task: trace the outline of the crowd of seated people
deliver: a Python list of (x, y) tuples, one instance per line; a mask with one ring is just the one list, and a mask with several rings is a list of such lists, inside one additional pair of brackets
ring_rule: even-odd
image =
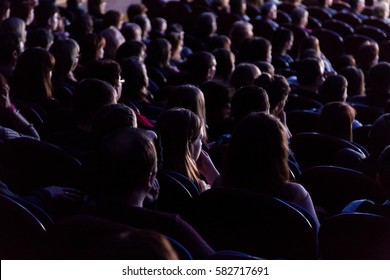
[[(183, 248), (195, 259), (218, 258), (218, 250), (236, 250), (239, 239), (225, 248), (214, 248), (208, 239), (197, 232), (199, 217), (194, 220), (203, 198), (210, 190), (224, 188), (259, 194), (286, 203), (305, 218), (316, 236), (329, 217), (325, 209), (300, 179), (300, 174), (311, 168), (306, 154), (296, 147), (298, 142), (315, 135), (307, 146), (318, 149), (319, 162), (356, 171), (373, 183), (383, 195), (359, 197), (345, 211), (364, 211), (386, 216), (388, 204), (388, 165), (390, 138), (390, 63), (380, 50), (385, 43), (375, 32), (390, 36), (389, 6), (384, 0), (366, 7), (363, 0), (338, 1), (324, 0), (315, 1), (229, 0), (194, 1), (182, 0), (173, 5), (160, 1), (161, 9), (156, 11), (152, 0), (128, 5), (126, 10), (106, 10), (107, 0), (67, 0), (64, 7), (53, 0), (0, 0), (0, 193), (15, 200), (34, 204), (54, 220), (52, 227), (61, 226), (62, 220), (81, 215), (87, 223), (92, 216), (105, 227), (118, 223), (139, 230), (150, 230), (162, 236), (145, 232), (145, 247), (152, 251), (138, 256), (174, 259), (184, 257), (179, 248)], [(1, 145), (21, 138), (27, 138), (55, 148), (78, 162), (79, 171), (75, 185), (58, 185), (59, 180), (49, 185), (41, 185), (22, 193), (11, 177), (4, 173), (7, 163), (2, 157)], [(344, 44), (339, 57), (335, 57), (322, 34), (326, 21), (344, 22), (351, 30), (359, 30), (359, 35), (346, 35), (335, 28), (327, 33), (338, 38)], [(116, 258), (114, 252), (105, 255), (106, 245), (117, 242), (133, 246), (129, 240), (134, 233), (127, 238), (116, 238), (120, 232), (112, 232), (98, 242), (109, 242), (94, 256)], [(259, 20), (272, 26), (265, 39), (255, 25)], [(263, 258), (261, 251), (255, 256), (249, 256), (244, 252), (231, 252), (230, 258)], [(170, 208), (165, 203), (175, 200), (187, 201)], [(158, 254), (147, 243), (154, 241), (162, 253)], [(96, 240), (83, 239), (92, 247)], [(118, 257), (127, 256), (123, 251), (117, 250)], [(178, 196), (167, 200), (166, 193)], [(26, 203), (27, 211), (36, 214)], [(46, 254), (57, 255), (46, 248)], [(32, 161), (21, 156), (20, 161)], [(174, 9), (181, 9), (176, 17)], [(188, 181), (195, 190), (189, 190)]]

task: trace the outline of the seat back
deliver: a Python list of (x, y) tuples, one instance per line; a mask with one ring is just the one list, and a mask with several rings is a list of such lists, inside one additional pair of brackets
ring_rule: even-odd
[(375, 107), (367, 105), (355, 103), (351, 103), (353, 104), (349, 104), (356, 110), (356, 119), (363, 124), (373, 124), (377, 118), (381, 116), (383, 112), (379, 109)]
[(379, 44), (380, 44), (387, 39), (387, 35), (384, 31), (379, 28), (372, 26), (366, 25), (362, 25), (355, 28), (355, 33), (357, 34), (364, 35), (374, 40)]
[(291, 92), (288, 96), (287, 102), (285, 106), (285, 111), (287, 112), (293, 110), (305, 110), (318, 109), (322, 107), (322, 104), (318, 101), (315, 100), (308, 97), (301, 96), (296, 94), (291, 94)]
[(379, 52), (380, 61), (390, 62), (390, 40), (385, 40), (387, 41), (382, 42), (380, 46), (380, 54)]
[(164, 171), (160, 170), (157, 175), (157, 178), (160, 186), (160, 190), (157, 205), (158, 209), (161, 211), (173, 213), (179, 213), (185, 216), (188, 212), (192, 210), (192, 206), (194, 201), (194, 197), (192, 193), (179, 181)]
[(361, 46), (365, 43), (375, 41), (369, 37), (365, 35), (359, 34), (353, 34), (344, 38), (344, 49), (346, 54), (350, 54), (354, 55)]
[(330, 13), (323, 9), (319, 7), (315, 6), (311, 6), (307, 7), (307, 11), (308, 11), (310, 16), (315, 18), (322, 22), (325, 20), (331, 19), (332, 17)]
[(233, 250), (259, 257), (269, 259), (313, 259), (317, 258), (316, 230), (304, 215), (295, 208), (280, 200), (269, 196), (243, 190), (221, 187), (223, 188), (213, 188), (202, 193), (196, 202), (194, 221), (194, 226), (206, 241), (216, 250)]
[(376, 27), (380, 29), (386, 33), (388, 36), (390, 33), (390, 25), (389, 25), (383, 21), (379, 19), (370, 17), (370, 18), (365, 19), (362, 23), (363, 23), (363, 25)]
[(306, 132), (293, 135), (290, 139), (290, 148), (293, 152), (298, 162), (303, 169), (314, 166), (323, 165), (332, 165), (336, 164), (335, 159), (336, 153), (343, 149), (348, 148), (367, 156), (368, 152), (349, 141), (339, 138), (319, 133), (311, 132)]
[(362, 21), (355, 15), (351, 13), (347, 12), (339, 12), (332, 16), (333, 20), (334, 19), (340, 20), (347, 23), (353, 27), (354, 28), (355, 28), (360, 25), (361, 25)]
[(291, 133), (294, 135), (298, 133), (305, 132), (318, 132), (319, 120), (319, 113), (317, 112), (312, 111), (308, 110), (294, 110), (286, 112), (286, 115), (287, 125)]
[(33, 213), (10, 197), (0, 194), (0, 259), (33, 259), (40, 258), (40, 253), (37, 249), (44, 240), (46, 236), (46, 228)]
[[(134, 228), (124, 224), (98, 217), (86, 215), (74, 215), (58, 221), (49, 233), (49, 237), (52, 250), (52, 258), (57, 259), (144, 259), (157, 258), (160, 254), (155, 255), (158, 246), (154, 246), (156, 241), (148, 235), (153, 232)], [(173, 248), (177, 252), (180, 259), (193, 259), (188, 252), (181, 244), (167, 236), (167, 238)], [(141, 238), (146, 235), (146, 239)]]
[(342, 214), (332, 217), (322, 224), (319, 234), (320, 255), (323, 259), (364, 260), (377, 260), (379, 259), (390, 260), (390, 219), (385, 217), (376, 215), (359, 213), (352, 213), (350, 214)]
[(326, 211), (327, 215), (334, 215), (340, 213), (343, 208), (349, 203), (354, 200), (367, 198), (379, 201), (383, 199), (380, 189), (373, 179), (362, 173), (351, 169), (333, 166), (316, 166), (303, 170), (297, 181), (302, 184), (309, 192), (313, 201), (314, 205), (322, 207)]
[(344, 54), (343, 38), (338, 34), (338, 33), (328, 29), (322, 28), (321, 28), (319, 29), (314, 30), (313, 35), (318, 38), (319, 42), (320, 42), (321, 48), (322, 51), (329, 60), (334, 63), (334, 62), (338, 61), (339, 57)]
[(348, 23), (335, 19), (328, 19), (330, 20), (326, 20), (322, 23), (322, 27), (333, 31), (337, 33), (343, 38), (347, 37), (346, 36), (354, 34), (354, 29)]
[(52, 185), (72, 187), (78, 187), (81, 169), (80, 162), (63, 150), (53, 145), (44, 142), (29, 138), (17, 138), (4, 142), (0, 147), (0, 170), (1, 178), (8, 186), (12, 187), (12, 191), (20, 195), (25, 195), (29, 193), (34, 189)]

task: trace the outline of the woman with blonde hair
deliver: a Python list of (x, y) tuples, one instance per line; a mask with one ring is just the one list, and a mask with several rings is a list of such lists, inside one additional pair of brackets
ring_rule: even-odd
[[(164, 112), (157, 121), (155, 126), (155, 130), (159, 135), (161, 141), (162, 151), (162, 168), (177, 172), (187, 177), (194, 182), (201, 192), (207, 190), (219, 174), (209, 156), (202, 149), (202, 141), (203, 137), (202, 128), (203, 127), (201, 119), (194, 113), (188, 109), (180, 108), (173, 108)], [(206, 180), (206, 182), (201, 179), (202, 174)]]

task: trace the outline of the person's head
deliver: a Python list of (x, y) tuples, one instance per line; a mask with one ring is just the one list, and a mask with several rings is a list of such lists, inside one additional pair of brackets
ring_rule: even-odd
[(81, 62), (84, 65), (88, 64), (88, 63), (96, 60), (101, 59), (104, 57), (104, 49), (106, 44), (106, 40), (105, 39), (102, 35), (95, 33), (90, 33), (83, 37), (80, 43)]
[(131, 40), (132, 41), (127, 41), (120, 46), (117, 51), (115, 56), (115, 60), (119, 63), (121, 63), (123, 59), (134, 56), (139, 58), (143, 62), (146, 55), (146, 50), (147, 48), (145, 44), (141, 41)]
[(146, 67), (142, 61), (137, 57), (130, 57), (122, 60), (121, 64), (122, 70), (121, 74), (125, 81), (123, 85), (123, 97), (126, 98), (130, 97), (138, 101), (142, 101), (147, 102), (148, 100), (148, 93), (147, 88), (149, 84)]
[(214, 81), (208, 81), (201, 84), (200, 89), (204, 94), (205, 103), (206, 111), (206, 115), (207, 123), (210, 124), (210, 122), (226, 119), (230, 117), (231, 108), (230, 97), (230, 93), (229, 89), (225, 84)]
[(271, 62), (265, 61), (256, 61), (252, 64), (255, 64), (263, 74), (269, 74), (270, 76), (274, 76), (275, 74), (275, 69)]
[(192, 85), (186, 84), (188, 85), (183, 85), (177, 86), (173, 88), (168, 97), (165, 107), (167, 109), (178, 107), (179, 108), (185, 108), (190, 110), (196, 114), (201, 120), (204, 126), (202, 130), (203, 136), (206, 137), (206, 131), (205, 127), (206, 117), (205, 100), (203, 92), (197, 87)]
[(319, 94), (323, 104), (325, 104), (331, 102), (346, 102), (347, 98), (347, 93), (348, 83), (346, 79), (346, 78), (341, 75), (332, 75), (327, 78), (320, 87), (319, 90)]
[(266, 39), (261, 37), (254, 37), (254, 38), (243, 42), (239, 50), (240, 55), (240, 59), (245, 62), (249, 62), (252, 63), (258, 61), (266, 61), (271, 62), (272, 58), (272, 46), (269, 40)]
[(17, 17), (21, 19), (25, 22), (27, 26), (31, 24), (34, 20), (34, 9), (35, 5), (34, 1), (18, 0), (13, 0), (12, 2), (11, 0), (10, 11), (10, 16), (13, 17)]
[(248, 116), (241, 121), (232, 136), (229, 145), (224, 168), (222, 172), (222, 179), (224, 186), (242, 188), (272, 195), (276, 193), (281, 184), (286, 183), (289, 179), (287, 134), (283, 125), (277, 118), (269, 114), (263, 113), (256, 113)]
[(171, 57), (174, 59), (180, 59), (181, 57), (181, 53), (183, 49), (184, 43), (184, 32), (182, 31), (168, 30), (170, 31), (167, 31), (165, 36), (168, 41), (170, 42), (171, 46)]
[(102, 17), (105, 12), (105, 10), (107, 2), (106, 0), (88, 0), (87, 3), (87, 5), (88, 13), (93, 16)]
[(35, 29), (28, 32), (27, 37), (26, 44), (26, 48), (36, 47), (40, 47), (44, 49), (49, 50), (54, 41), (54, 37), (53, 34), (46, 29), (42, 28), (37, 28), (39, 29)]
[(389, 16), (389, 5), (387, 2), (383, 1), (381, 2), (375, 3), (372, 9), (373, 15), (375, 17), (384, 20), (388, 18)]
[(216, 69), (217, 64), (214, 55), (208, 52), (204, 51), (199, 51), (201, 52), (196, 52), (190, 55), (187, 59), (186, 63), (185, 68), (191, 75), (194, 81), (199, 84), (205, 81), (213, 79), (215, 75)]
[(50, 53), (54, 56), (56, 62), (53, 71), (53, 76), (64, 77), (70, 75), (76, 67), (78, 63), (79, 58), (80, 48), (78, 44), (75, 40), (71, 39), (64, 40), (58, 40), (54, 42), (50, 49)]
[(203, 12), (197, 17), (195, 25), (196, 25), (196, 31), (203, 37), (211, 37), (217, 30), (217, 19), (215, 14), (211, 12)]
[(171, 45), (167, 39), (162, 38), (158, 38), (153, 40), (148, 44), (147, 49), (147, 55), (145, 61), (146, 64), (151, 66), (160, 67), (165, 67), (169, 66), (169, 64), (171, 56)]
[(13, 76), (13, 83), (11, 87), (11, 96), (30, 101), (43, 101), (52, 98), (52, 91), (51, 74), (55, 64), (55, 58), (48, 51), (41, 48), (29, 48), (20, 55), (15, 68)]
[(320, 43), (317, 37), (313, 36), (309, 36), (303, 40), (300, 49), (300, 53), (303, 54), (304, 54), (306, 50), (314, 50), (318, 57), (320, 56), (321, 52), (320, 47)]
[(106, 12), (103, 17), (103, 28), (108, 28), (111, 26), (118, 28), (121, 28), (122, 21), (121, 18), (122, 17), (120, 12), (116, 10), (110, 10)]
[(98, 111), (93, 119), (91, 130), (92, 137), (93, 137), (96, 143), (98, 143), (108, 134), (113, 132), (118, 129), (127, 127), (130, 128), (137, 128), (137, 121), (136, 116), (133, 110), (127, 106), (122, 104), (109, 104), (104, 106)]
[(24, 44), (26, 43), (27, 35), (26, 26), (25, 22), (21, 19), (16, 17), (10, 17), (1, 22), (0, 27), (0, 33), (3, 34), (12, 33), (16, 34), (22, 43), (23, 45), (23, 50), (24, 48)]
[(86, 67), (85, 72), (85, 78), (89, 78), (98, 79), (107, 82), (114, 87), (117, 93), (116, 100), (119, 100), (122, 90), (121, 68), (119, 64), (116, 61), (108, 59), (97, 60), (92, 62)]
[(270, 75), (262, 75), (255, 81), (255, 85), (256, 85), (264, 89), (267, 93), (269, 101), (270, 107), (270, 113), (276, 116), (278, 116), (284, 109), (285, 104), (287, 100), (288, 95), (290, 92), (290, 87), (285, 77), (280, 75), (268, 76)]
[(167, 29), (167, 22), (165, 18), (160, 17), (156, 17), (151, 20), (151, 32), (158, 36), (165, 36), (165, 33)]
[(352, 54), (344, 54), (340, 56), (333, 65), (335, 70), (338, 71), (339, 71), (344, 68), (350, 66), (356, 66), (356, 61)]
[(368, 77), (367, 81), (370, 86), (371, 90), (372, 89), (371, 93), (377, 92), (383, 94), (385, 91), (386, 93), (390, 92), (390, 63), (386, 62), (379, 62), (379, 63), (375, 65), (370, 69), (368, 73)]
[(135, 17), (139, 15), (143, 15), (147, 13), (148, 9), (147, 8), (144, 4), (140, 3), (142, 4), (130, 4), (127, 9), (127, 16), (129, 21), (132, 21), (134, 18)]
[(142, 38), (143, 40), (148, 39), (149, 35), (149, 33), (151, 30), (151, 24), (149, 19), (147, 15), (145, 14), (141, 14), (134, 17), (133, 21), (141, 27), (142, 33)]
[(363, 71), (359, 68), (355, 66), (348, 66), (343, 68), (342, 68), (338, 73), (346, 78), (348, 86), (347, 89), (347, 94), (349, 97), (358, 96), (364, 96), (365, 94), (365, 77)]
[(324, 70), (322, 66), (321, 68), (321, 64), (319, 59), (311, 58), (305, 58), (299, 62), (297, 69), (297, 76), (298, 82), (300, 86), (311, 86), (318, 87), (322, 84), (323, 80), (323, 76)]
[(304, 28), (307, 26), (308, 22), (309, 13), (308, 12), (305, 8), (300, 7), (296, 7), (291, 13), (291, 16), (292, 24), (298, 26), (302, 28)]
[(245, 0), (231, 0), (229, 1), (231, 12), (232, 13), (233, 13), (241, 15), (245, 15), (247, 7), (246, 2)]
[(137, 41), (142, 41), (142, 31), (141, 27), (137, 24), (132, 22), (127, 22), (122, 25), (121, 32), (124, 37), (126, 41), (136, 40)]
[(252, 39), (254, 35), (253, 32), (253, 26), (251, 23), (244, 21), (238, 21), (234, 22), (230, 30), (230, 37), (232, 42), (232, 46), (233, 46), (238, 49), (243, 41), (248, 39)]
[(375, 42), (367, 42), (360, 46), (355, 55), (355, 59), (358, 66), (362, 69), (366, 71), (367, 71), (373, 66), (378, 63), (379, 57), (379, 47), (377, 43)]
[(364, 10), (365, 6), (365, 0), (353, 0), (349, 1), (349, 3), (351, 7), (351, 9), (353, 12), (360, 13)]
[(208, 49), (209, 51), (213, 51), (217, 49), (222, 48), (226, 49), (230, 51), (231, 47), (231, 41), (229, 37), (225, 35), (221, 35), (215, 34), (208, 40)]
[(229, 50), (222, 48), (220, 48), (213, 51), (213, 54), (215, 57), (217, 64), (215, 76), (218, 78), (220, 78), (225, 81), (228, 81), (234, 69), (235, 65), (235, 57), (234, 53)]
[(163, 168), (169, 169), (181, 173), (200, 186), (199, 172), (195, 161), (200, 157), (203, 136), (202, 133), (202, 121), (197, 115), (188, 109), (180, 108), (171, 108), (163, 113), (156, 122), (155, 129), (160, 138), (162, 147), (162, 154), (163, 160), (162, 164)]
[(236, 89), (239, 89), (240, 87), (253, 84), (255, 79), (261, 75), (261, 71), (258, 68), (258, 67), (251, 63), (239, 63), (235, 68), (231, 76), (230, 81), (230, 85)]
[(269, 113), (270, 109), (270, 105), (269, 100), (267, 93), (263, 88), (256, 86), (244, 86), (235, 92), (232, 98), (231, 107), (231, 114), (234, 119), (238, 121), (251, 114), (251, 113), (255, 113), (260, 112)]
[(157, 155), (153, 140), (146, 132), (140, 129), (126, 127), (118, 129), (104, 137), (96, 149), (96, 175), (99, 179), (101, 190), (101, 194), (100, 199), (109, 205), (129, 205), (142, 207), (145, 199), (151, 189), (154, 182), (157, 171)]
[(1, 0), (0, 3), (0, 21), (1, 21), (9, 17), (10, 13), (10, 8), (11, 0)]
[(260, 15), (261, 15), (263, 19), (268, 19), (275, 20), (277, 17), (277, 6), (274, 1), (270, 1), (265, 3), (261, 6)]
[(288, 29), (284, 28), (280, 28), (276, 30), (272, 39), (272, 52), (276, 54), (281, 54), (286, 51), (290, 50), (293, 44), (294, 36), (292, 31)]
[(74, 106), (75, 110), (80, 122), (92, 124), (91, 123), (96, 113), (103, 107), (107, 105), (116, 103), (116, 96), (117, 94), (115, 88), (107, 82), (101, 80), (95, 79), (84, 79), (77, 85), (74, 94)]
[(124, 43), (125, 39), (122, 34), (118, 29), (114, 28), (107, 28), (101, 32), (100, 35), (103, 36), (106, 42), (104, 49), (104, 58), (110, 59), (114, 59), (116, 52), (120, 45)]
[(1, 34), (0, 32), (0, 64), (5, 65), (10, 65), (14, 66), (17, 62), (18, 58), (23, 51), (23, 44), (20, 38), (16, 34), (12, 33), (7, 33)]
[(56, 31), (58, 27), (59, 23), (59, 8), (54, 4), (56, 3), (46, 2), (42, 2), (34, 9), (35, 15), (35, 22), (39, 27), (47, 29), (51, 31)]
[(353, 134), (352, 133), (352, 123), (356, 116), (356, 112), (354, 108), (344, 102), (331, 102), (324, 105), (321, 109), (319, 120), (319, 130), (321, 133), (337, 137), (346, 140), (352, 141)]
[(375, 120), (373, 124), (369, 133), (369, 144), (372, 154), (377, 156), (383, 151), (386, 146), (390, 145), (390, 113), (386, 113), (381, 116)]

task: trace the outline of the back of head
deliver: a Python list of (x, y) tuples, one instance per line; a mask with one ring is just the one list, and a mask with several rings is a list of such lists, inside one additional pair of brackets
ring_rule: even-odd
[(377, 43), (375, 42), (367, 42), (360, 46), (355, 55), (356, 62), (358, 66), (364, 70), (368, 70), (374, 65), (378, 62), (379, 54), (379, 47)]
[(142, 30), (140, 26), (136, 23), (131, 22), (127, 22), (122, 25), (121, 32), (127, 42), (128, 41), (134, 40), (141, 41), (142, 39)]
[(80, 82), (77, 86), (74, 93), (74, 103), (75, 109), (81, 121), (91, 121), (99, 109), (106, 105), (116, 103), (116, 92), (114, 88), (108, 83), (101, 80), (95, 79), (85, 79)]
[(352, 141), (352, 123), (355, 118), (356, 113), (355, 109), (346, 103), (340, 102), (330, 102), (323, 106), (321, 110), (319, 124), (319, 131), (322, 133), (340, 138), (345, 140)]
[(206, 109), (206, 111), (207, 123), (216, 120), (229, 117), (225, 115), (229, 107), (230, 101), (230, 93), (229, 89), (225, 84), (214, 81), (208, 81), (200, 85), (200, 88), (204, 94)]
[(288, 43), (294, 39), (294, 36), (292, 31), (288, 29), (284, 28), (280, 28), (276, 30), (273, 37), (272, 38), (272, 51), (276, 53), (281, 53), (286, 48), (287, 44)]
[(149, 186), (145, 185), (144, 180), (156, 172), (157, 164), (157, 156), (155, 147), (151, 138), (143, 130), (134, 128), (121, 128), (105, 136), (96, 150), (96, 159), (97, 175), (101, 181), (102, 191), (103, 198), (108, 202), (113, 204), (124, 202), (132, 195), (137, 196), (141, 193), (147, 193)]
[(368, 75), (368, 80), (367, 82), (374, 91), (371, 92), (373, 93), (376, 91), (383, 93), (386, 92), (390, 92), (390, 63), (386, 62), (380, 62), (374, 66), (369, 70)]
[(71, 39), (67, 39), (65, 40), (56, 40), (50, 48), (50, 52), (54, 57), (56, 61), (53, 72), (53, 75), (56, 75), (64, 77), (65, 76), (75, 69), (78, 59), (80, 49), (78, 44), (75, 40)]
[(50, 25), (49, 20), (57, 13), (59, 13), (59, 8), (53, 3), (48, 2), (44, 2), (40, 1), (43, 2), (38, 5), (38, 6), (34, 8), (34, 15), (35, 13), (34, 19), (35, 23), (40, 27), (44, 28), (48, 28)]
[(99, 79), (107, 82), (111, 84), (112, 86), (117, 87), (119, 83), (119, 79), (121, 71), (121, 67), (120, 66), (116, 61), (109, 59), (104, 59), (100, 60), (96, 60), (87, 65), (85, 72), (85, 78), (90, 78)]
[(338, 75), (332, 75), (327, 78), (321, 86), (319, 90), (319, 94), (321, 99), (324, 105), (325, 104), (331, 102), (345, 102), (347, 98), (347, 91), (348, 83), (344, 76)]
[(107, 28), (111, 26), (118, 27), (119, 27), (121, 19), (121, 14), (119, 11), (115, 10), (110, 10), (106, 12), (103, 17), (103, 28)]
[(297, 77), (298, 81), (301, 86), (311, 85), (315, 83), (323, 74), (319, 60), (314, 58), (307, 58), (299, 62), (297, 70)]
[(81, 61), (83, 65), (85, 65), (92, 61), (102, 58), (101, 49), (105, 47), (106, 42), (105, 38), (101, 35), (96, 33), (92, 33), (85, 35), (80, 41), (80, 49), (82, 54)]
[(210, 12), (203, 12), (197, 17), (196, 22), (196, 31), (202, 36), (209, 36), (216, 32), (216, 16), (214, 13)]
[(101, 35), (105, 38), (106, 42), (106, 44), (104, 50), (104, 56), (105, 58), (114, 59), (117, 50), (119, 46), (125, 42), (125, 38), (123, 36), (120, 31), (115, 28), (110, 27), (105, 29), (99, 34)]
[(122, 97), (130, 97), (135, 99), (139, 101), (148, 101), (148, 96), (147, 87), (149, 82), (144, 63), (137, 57), (130, 57), (122, 60), (121, 64), (122, 66), (122, 76), (125, 80), (122, 90)]
[(171, 56), (171, 45), (167, 39), (161, 38), (156, 38), (149, 43), (147, 47), (147, 55), (145, 60), (145, 64), (157, 67), (164, 67), (169, 65), (169, 63)]
[(132, 4), (128, 6), (127, 11), (128, 20), (131, 21), (135, 18), (134, 17), (139, 15), (146, 14), (148, 10), (146, 6), (145, 5), (141, 3), (142, 4)]
[(383, 150), (386, 146), (390, 145), (390, 113), (386, 113), (388, 114), (384, 114), (377, 119), (373, 124), (370, 131), (369, 136), (369, 141), (371, 150), (374, 155), (378, 156)]
[(271, 61), (271, 46), (272, 48), (270, 41), (264, 38), (260, 37), (254, 37), (254, 38), (247, 41), (243, 42), (240, 48), (240, 58), (241, 60), (246, 62), (265, 61)]
[(176, 107), (189, 109), (190, 110), (203, 120), (205, 120), (205, 101), (203, 93), (198, 87), (192, 85), (186, 84), (188, 85), (175, 86), (177, 87), (173, 88), (167, 100), (165, 108), (168, 109)]
[(172, 108), (162, 113), (156, 123), (155, 130), (159, 135), (161, 140), (163, 155), (163, 161), (162, 165), (164, 168), (173, 170), (182, 173), (196, 183), (198, 183), (199, 177), (198, 169), (197, 169), (195, 161), (192, 156), (191, 143), (201, 136), (202, 128), (202, 121), (197, 115), (188, 109), (180, 108)]
[(23, 50), (21, 46), (22, 46), (22, 42), (21, 40), (16, 34), (12, 33), (6, 33), (4, 34), (0, 34), (0, 64), (16, 63), (17, 57), (21, 54)]
[(269, 113), (270, 107), (269, 101), (267, 93), (264, 89), (257, 86), (245, 86), (237, 90), (232, 99), (231, 108), (231, 114), (235, 120), (240, 120), (245, 117), (253, 113), (260, 112)]
[[(196, 83), (200, 83), (213, 78), (215, 73), (216, 62), (215, 58), (211, 53), (204, 51), (199, 51), (201, 52), (196, 52), (190, 55), (187, 60), (184, 66), (186, 70), (190, 73)], [(211, 72), (214, 71), (214, 73)]]
[(251, 23), (244, 21), (238, 21), (234, 22), (230, 30), (230, 37), (232, 41), (232, 46), (233, 44), (236, 48), (239, 47), (242, 41), (253, 38), (253, 26)]
[(230, 85), (234, 87), (236, 89), (238, 89), (243, 86), (251, 85), (254, 83), (255, 79), (259, 77), (261, 73), (257, 66), (251, 63), (239, 63), (235, 68), (231, 76), (230, 81)]
[(25, 22), (21, 19), (17, 17), (9, 17), (1, 22), (0, 29), (0, 33), (3, 34), (12, 33), (16, 34), (23, 42), (26, 38), (26, 26)]
[(295, 8), (291, 13), (291, 18), (293, 26), (294, 25), (301, 25), (302, 22), (304, 18), (308, 16), (308, 13), (306, 9), (305, 8), (297, 7), (299, 8)]
[(20, 55), (14, 71), (13, 80), (13, 84), (11, 88), (11, 95), (18, 98), (33, 101), (41, 101), (52, 98), (52, 86), (50, 78), (51, 71), (53, 70), (55, 63), (54, 57), (46, 50), (36, 47), (38, 48), (29, 48)]
[(342, 68), (338, 73), (346, 78), (348, 84), (347, 93), (349, 97), (358, 96), (363, 96), (365, 92), (365, 79), (363, 71), (361, 69), (354, 66), (349, 66)]
[(94, 138), (97, 143), (107, 135), (112, 132), (118, 129), (126, 127), (133, 128), (137, 128), (137, 123), (136, 116), (133, 110), (127, 106), (122, 104), (109, 104), (102, 107), (96, 114), (93, 120), (91, 132)]
[(217, 63), (216, 76), (218, 76), (222, 77), (226, 79), (229, 79), (232, 72), (234, 68), (235, 58), (234, 53), (227, 49), (223, 48), (219, 48), (213, 51), (213, 56), (214, 54)]
[(241, 121), (232, 136), (229, 146), (224, 169), (222, 173), (223, 185), (228, 186), (247, 189), (274, 195), (279, 187), (289, 179), (289, 171), (287, 162), (288, 156), (287, 136), (284, 127), (276, 117), (265, 113), (256, 113), (248, 116)]
[(30, 31), (27, 34), (26, 48), (36, 47), (40, 47), (44, 49), (49, 49), (54, 40), (53, 34), (46, 29), (42, 28), (38, 28)]
[[(276, 109), (280, 104), (285, 102), (290, 92), (290, 87), (285, 77), (280, 75), (275, 75), (271, 77), (268, 75), (263, 75), (255, 81), (255, 85), (262, 87), (267, 93), (269, 99), (270, 107), (270, 112), (274, 114)], [(283, 105), (282, 108), (283, 110)]]

